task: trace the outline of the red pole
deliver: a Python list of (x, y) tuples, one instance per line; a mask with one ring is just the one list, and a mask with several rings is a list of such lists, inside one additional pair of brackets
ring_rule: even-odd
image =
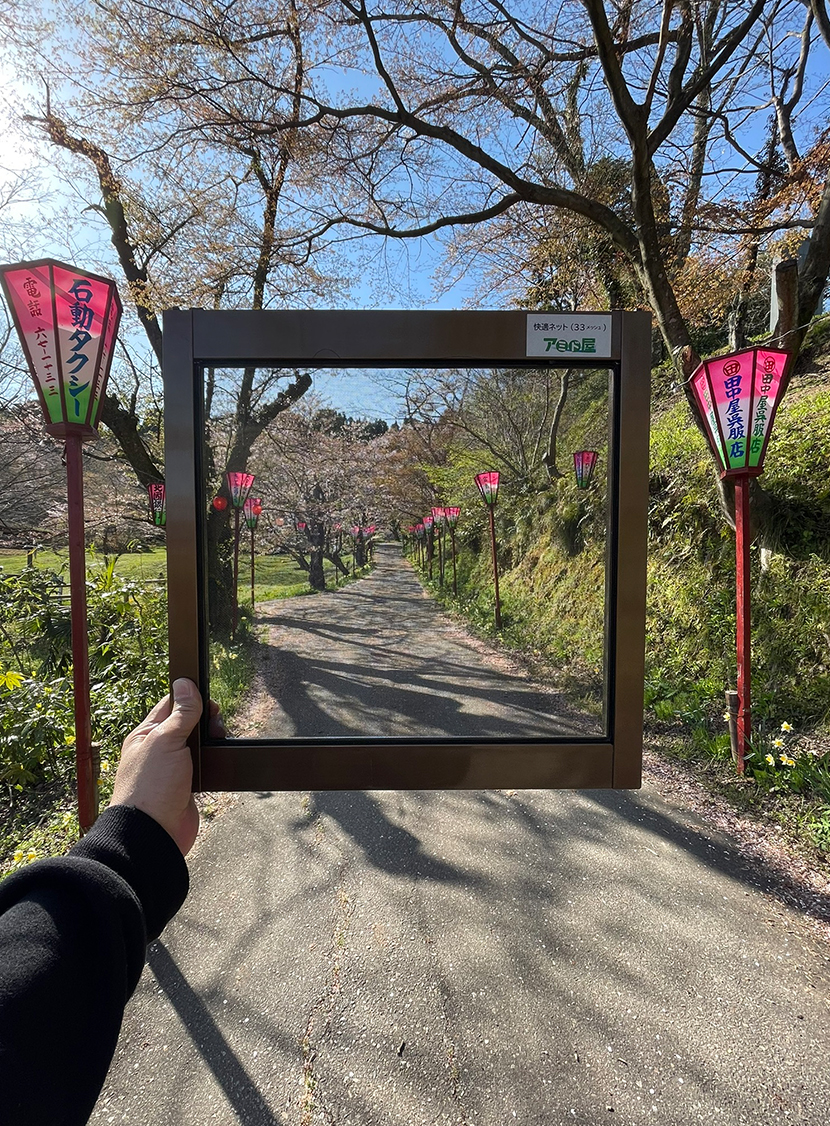
[(452, 550), (453, 580), (453, 593), (457, 598), (457, 580), (456, 557), (456, 551), (454, 533), (454, 528), (450, 527), (450, 531)]
[(751, 736), (751, 618), (750, 595), (750, 541), (749, 476), (735, 477), (736, 574), (737, 676), (738, 702), (737, 729), (738, 756), (737, 771), (743, 774)]
[(77, 791), (80, 832), (83, 836), (93, 825), (97, 816), (97, 781), (94, 775), (91, 732), (85, 554), (82, 453), (81, 437), (69, 434), (66, 438), (65, 450), (67, 477), (72, 646)]
[(252, 525), (251, 529), (251, 592), (252, 614), (253, 615), (255, 607), (255, 594), (254, 590), (255, 584), (255, 565), (254, 542), (254, 528)]
[(501, 618), (498, 569), (494, 523), (494, 513), (492, 505), (488, 505), (490, 524), (493, 565), (494, 574), (495, 596), (495, 623), (497, 630), (502, 628)]
[(235, 518), (234, 549), (233, 581), (232, 622), (232, 635), (235, 639), (238, 615), (238, 586), (239, 552), (240, 528), (239, 507), (234, 506)]

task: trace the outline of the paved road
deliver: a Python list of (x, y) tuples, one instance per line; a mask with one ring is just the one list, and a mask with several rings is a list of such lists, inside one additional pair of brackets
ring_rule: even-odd
[(251, 737), (426, 736), (530, 737), (600, 733), (600, 721), (571, 707), (560, 693), (528, 681), (506, 661), (474, 643), (429, 598), (395, 545), (380, 545), (377, 570), (367, 578), (338, 591), (266, 603), (258, 607), (257, 621), (266, 628), (260, 651), (259, 706), (245, 716), (245, 726), (230, 733)]
[(118, 1055), (91, 1122), (171, 1126), (306, 1124), (368, 1126), (630, 1124), (755, 1126), (785, 1122), (826, 1126), (830, 1101), (830, 950), (770, 894), (762, 894), (727, 842), (700, 829), (653, 794), (521, 792), (251, 794), (215, 821), (192, 861), (192, 895), (150, 954), (148, 967), (127, 1012)]
[[(516, 792), (248, 794), (213, 823), (191, 859), (191, 897), (149, 955), (149, 963), (127, 1012), (118, 1054), (91, 1122), (162, 1126), (439, 1126), (546, 1126), (624, 1124), (756, 1126), (783, 1122), (827, 1126), (830, 1101), (830, 948), (777, 898), (764, 873), (747, 867), (729, 844), (648, 789), (637, 793), (520, 791)], [(559, 713), (515, 678), (503, 713), (485, 710), (462, 663), (473, 657), (455, 652), (440, 677), (423, 665), (416, 646), (405, 647), (398, 681), (377, 662), (361, 674), (348, 716), (331, 686), (348, 677), (340, 648), (343, 623), (316, 622), (325, 655), (297, 657), (295, 692), (327, 733), (371, 715), (373, 700), (429, 706), (425, 714), (453, 715), (444, 676), (457, 672), (455, 714), (482, 731), (503, 723), (551, 723)], [(373, 632), (354, 644), (400, 654), (402, 637)], [(266, 706), (259, 721), (299, 722), (300, 703), (288, 701), (279, 714)], [(380, 631), (401, 630), (386, 618)]]

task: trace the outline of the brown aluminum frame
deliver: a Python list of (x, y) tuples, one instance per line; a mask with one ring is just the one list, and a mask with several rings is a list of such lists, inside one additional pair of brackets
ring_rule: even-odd
[(612, 370), (608, 472), (609, 518), (606, 584), (605, 736), (517, 740), (371, 738), (344, 740), (220, 740), (209, 737), (205, 720), (193, 736), (194, 790), (298, 790), (538, 788), (637, 788), (641, 783), (644, 667), (651, 319), (648, 313), (612, 311), (611, 356), (594, 359), (567, 353), (550, 361), (526, 355), (527, 311), (238, 311), (170, 310), (164, 313), (164, 358), (170, 675), (194, 679), (204, 691), (207, 684), (207, 613), (205, 547), (203, 532), (206, 497), (200, 473), (204, 366), (342, 367), (347, 368), (422, 366), (594, 367)]

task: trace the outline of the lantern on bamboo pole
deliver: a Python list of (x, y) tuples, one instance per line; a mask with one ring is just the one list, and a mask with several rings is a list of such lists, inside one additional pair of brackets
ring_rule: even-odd
[(43, 411), (46, 432), (64, 441), (67, 485), (77, 794), (80, 832), (87, 832), (97, 817), (97, 782), (92, 747), (89, 684), (82, 452), (83, 443), (96, 440), (122, 307), (114, 281), (50, 259), (0, 266), (0, 280)]
[(261, 498), (253, 498), (249, 497), (244, 501), (243, 512), (246, 525), (250, 531), (250, 555), (251, 577), (251, 606), (253, 615), (255, 608), (255, 533), (262, 510)]
[(150, 514), (154, 524), (158, 527), (164, 527), (166, 524), (166, 489), (164, 483), (152, 483), (147, 486), (150, 508)]
[(501, 616), (498, 569), (494, 519), (494, 509), (497, 502), (500, 477), (499, 471), (487, 471), (475, 475), (475, 482), (480, 495), (488, 510), (489, 518), (494, 579), (495, 597), (495, 625), (497, 629), (501, 629)]
[(776, 349), (757, 347), (708, 360), (701, 364), (692, 377), (691, 384), (706, 430), (708, 441), (719, 465), (721, 479), (733, 479), (735, 488), (736, 592), (737, 733), (736, 762), (738, 772), (743, 774), (751, 737), (751, 671), (750, 526), (749, 481), (761, 473), (773, 422), (783, 391), (790, 354)]
[(447, 526), (449, 530), (451, 541), (451, 549), (453, 573), (453, 593), (457, 598), (457, 580), (456, 557), (455, 530), (457, 526), (460, 513), (460, 507), (447, 507), (444, 509)]
[(234, 549), (232, 589), (232, 636), (235, 636), (238, 618), (238, 581), (240, 530), (240, 512), (243, 508), (255, 480), (255, 475), (242, 471), (229, 471), (226, 475), (229, 494), (234, 511)]

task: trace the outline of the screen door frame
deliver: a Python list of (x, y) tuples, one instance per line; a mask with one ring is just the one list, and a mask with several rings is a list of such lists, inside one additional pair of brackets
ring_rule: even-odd
[[(536, 314), (519, 311), (226, 311), (173, 309), (163, 313), (163, 339), (170, 677), (194, 679), (204, 696), (208, 681), (207, 579), (205, 525), (207, 499), (202, 472), (204, 368), (253, 366), (325, 368), (410, 367), (593, 367), (611, 371), (608, 477), (608, 537), (605, 614), (605, 735), (521, 740), (467, 738), (211, 739), (204, 719), (191, 738), (195, 791), (537, 788), (638, 788), (641, 783), (643, 713), (651, 332), (651, 316), (644, 312)], [(574, 326), (594, 320), (611, 327), (595, 358), (570, 342), (550, 359), (529, 354), (532, 318), (539, 322), (567, 320)]]

